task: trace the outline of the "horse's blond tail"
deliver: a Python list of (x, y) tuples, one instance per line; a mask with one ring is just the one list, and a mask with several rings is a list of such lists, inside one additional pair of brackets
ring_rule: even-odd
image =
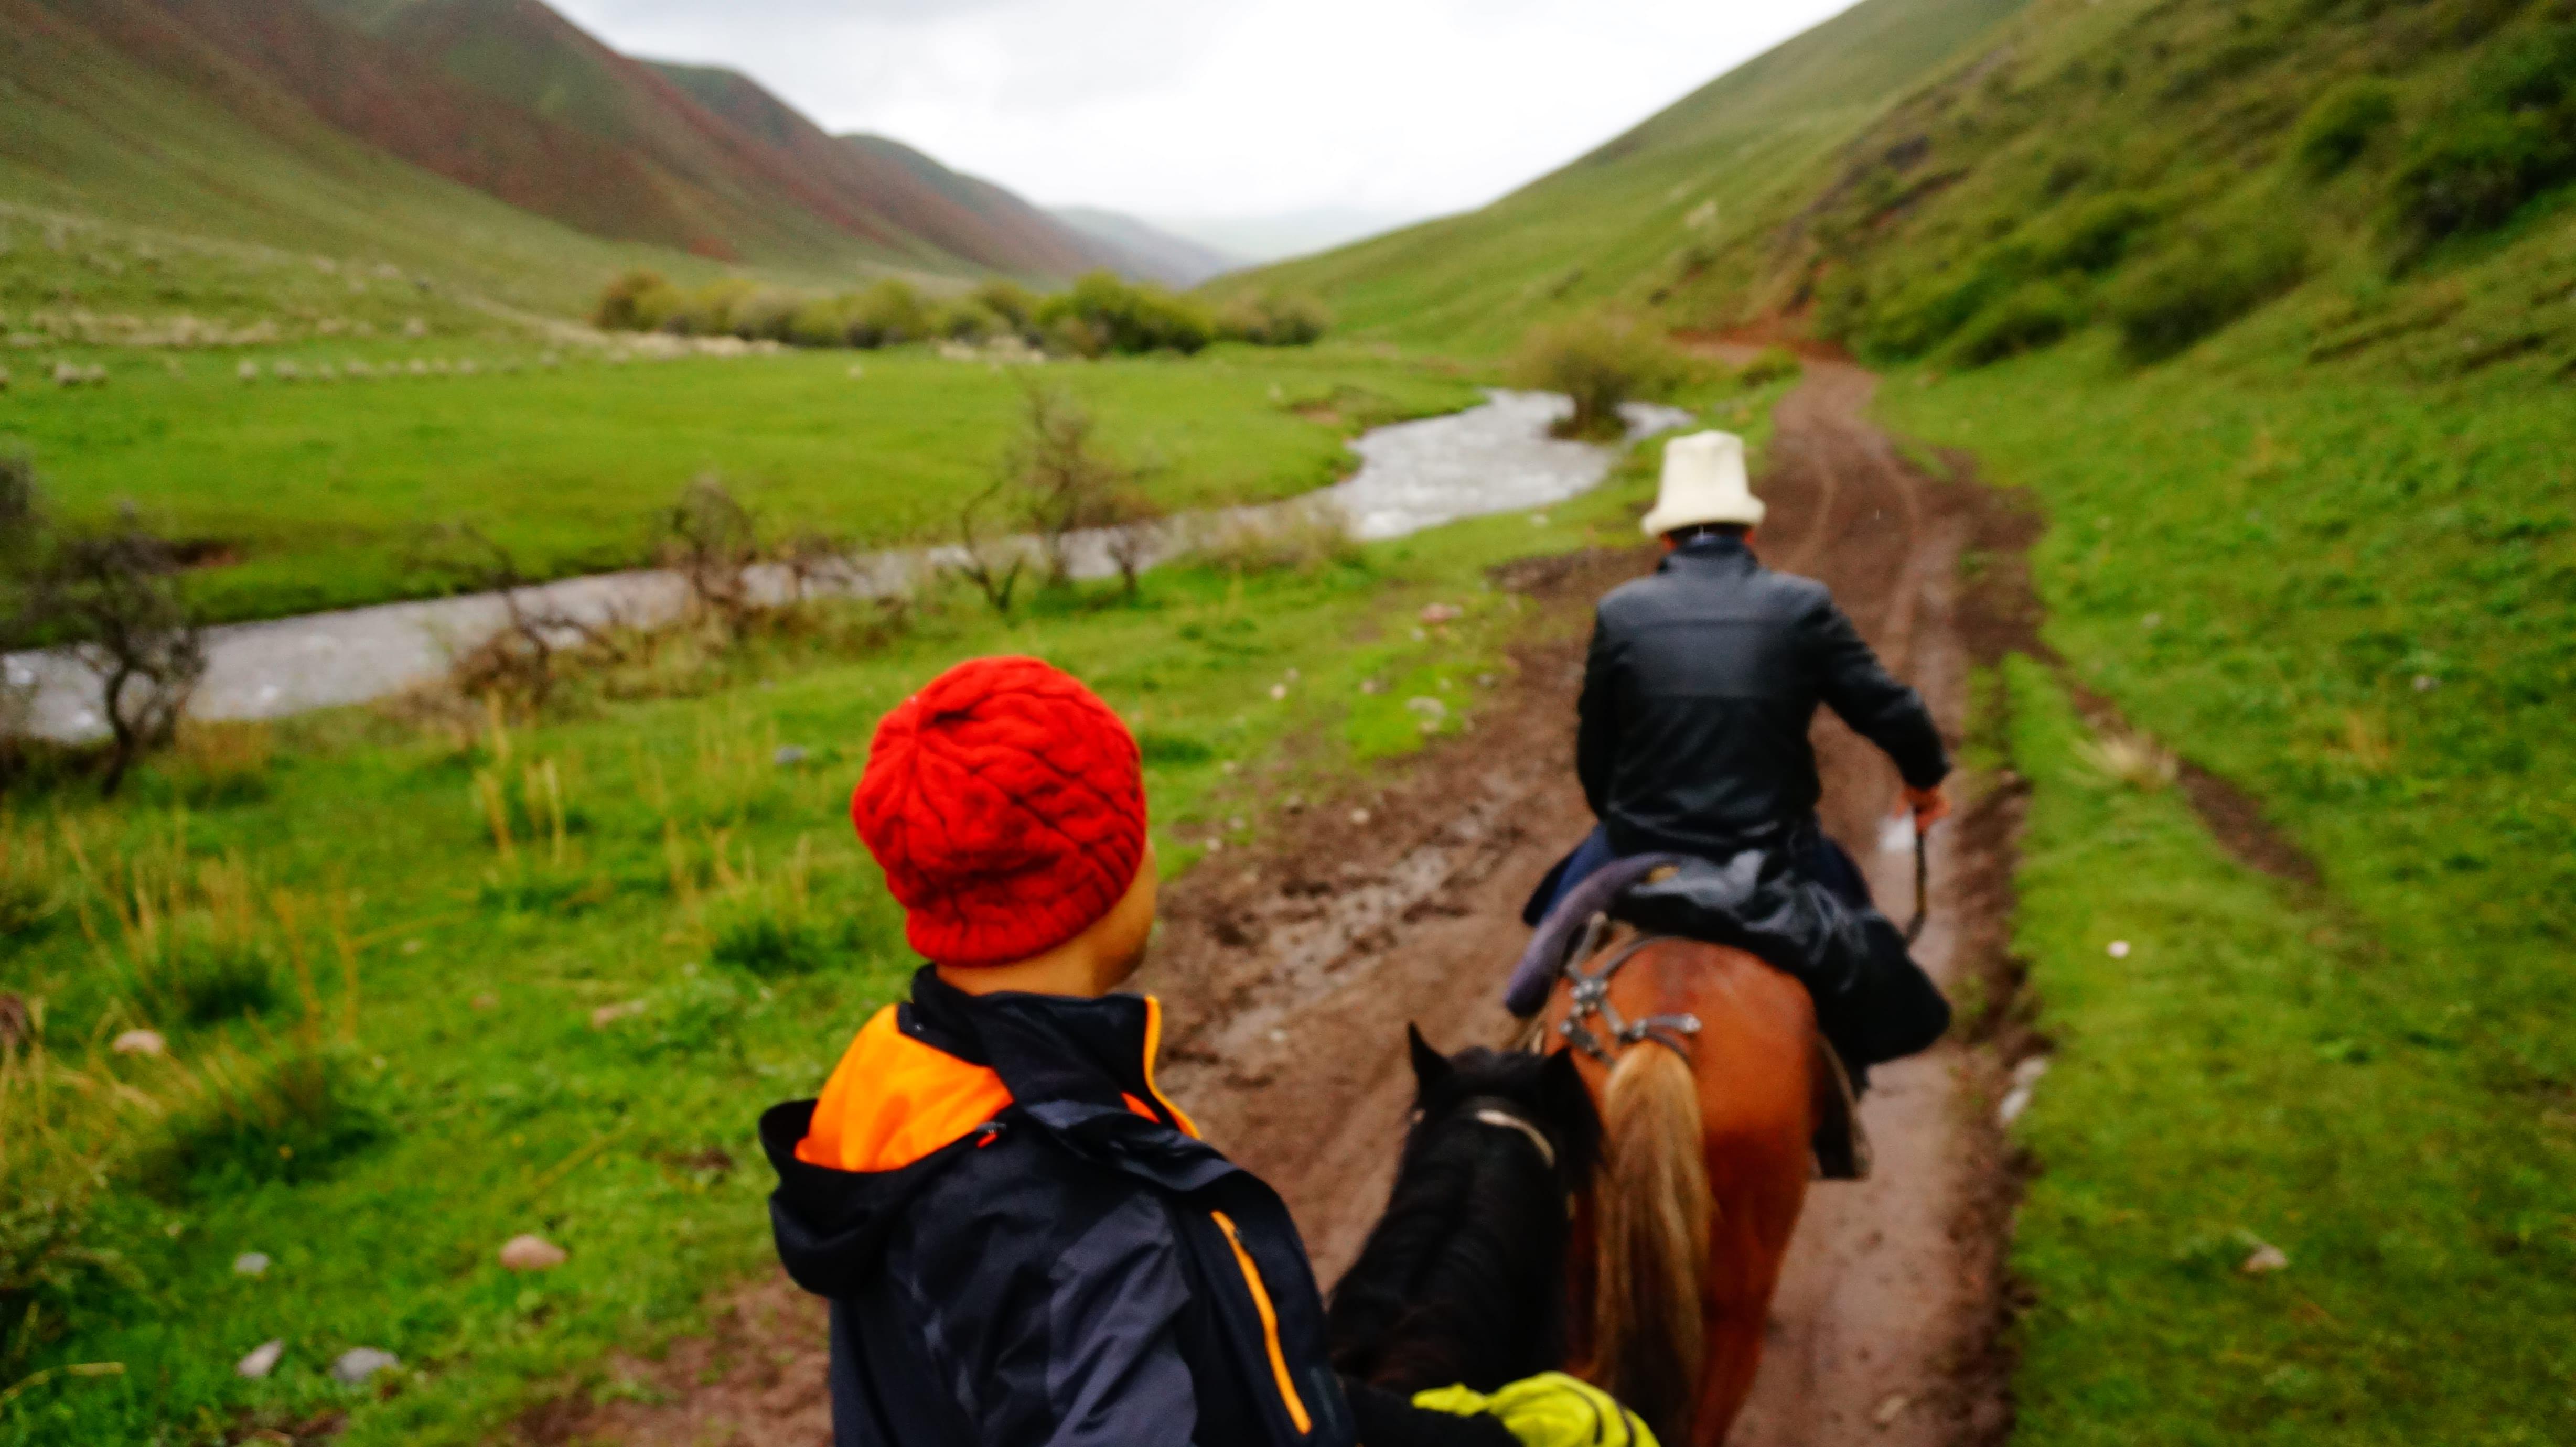
[(1704, 1359), (1703, 1288), (1715, 1208), (1706, 1168), (1698, 1090), (1691, 1068), (1678, 1053), (1654, 1041), (1627, 1047), (1610, 1073), (1603, 1098), (1604, 1162), (1595, 1191), (1598, 1260), (1593, 1363), (1597, 1383), (1646, 1420), (1662, 1441), (1680, 1447), (1689, 1443)]

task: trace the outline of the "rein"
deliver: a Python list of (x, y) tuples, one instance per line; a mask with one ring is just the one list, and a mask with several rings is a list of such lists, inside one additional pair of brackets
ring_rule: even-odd
[[(1624, 1047), (1648, 1041), (1674, 1051), (1687, 1064), (1693, 1059), (1689, 1041), (1702, 1030), (1702, 1022), (1693, 1014), (1659, 1014), (1625, 1021), (1608, 999), (1609, 986), (1615, 973), (1644, 948), (1678, 937), (1652, 933), (1641, 934), (1602, 959), (1597, 968), (1586, 969), (1587, 960), (1610, 929), (1606, 915), (1595, 915), (1587, 929), (1582, 947), (1570, 955), (1562, 973), (1571, 985), (1571, 1011), (1557, 1029), (1569, 1043), (1608, 1065)], [(1585, 1022), (1597, 1014), (1610, 1037), (1608, 1046)]]

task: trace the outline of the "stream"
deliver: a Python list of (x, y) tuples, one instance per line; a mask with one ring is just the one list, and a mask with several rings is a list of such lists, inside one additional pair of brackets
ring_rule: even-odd
[[(1491, 390), (1485, 403), (1462, 412), (1375, 428), (1349, 444), (1362, 461), (1355, 474), (1328, 489), (1286, 502), (1177, 517), (1162, 526), (1146, 551), (1149, 565), (1182, 553), (1209, 528), (1259, 528), (1307, 514), (1322, 501), (1343, 511), (1354, 534), (1367, 541), (1391, 538), (1471, 517), (1541, 507), (1584, 493), (1604, 480), (1615, 449), (1550, 437), (1549, 427), (1571, 411), (1571, 402), (1556, 394)], [(193, 717), (223, 720), (260, 719), (367, 702), (436, 680), (458, 655), (506, 627), (510, 611), (502, 594), (473, 594), (215, 627), (206, 631), (207, 670), (189, 705)], [(518, 591), (532, 613), (601, 622), (616, 618), (646, 625), (676, 616), (687, 603), (684, 583), (668, 571), (638, 570), (568, 579)], [(105, 734), (98, 676), (65, 650), (14, 653), (0, 660), (13, 684), (36, 683), (30, 732), (73, 742)], [(889, 596), (915, 587), (927, 573), (960, 556), (952, 546), (859, 554), (830, 571), (824, 588), (856, 596)], [(1634, 402), (1623, 409), (1630, 442), (1691, 423), (1692, 413)], [(1076, 576), (1099, 577), (1113, 572), (1105, 538), (1076, 536), (1068, 553)], [(764, 569), (755, 590), (781, 596), (790, 585), (782, 571)]]

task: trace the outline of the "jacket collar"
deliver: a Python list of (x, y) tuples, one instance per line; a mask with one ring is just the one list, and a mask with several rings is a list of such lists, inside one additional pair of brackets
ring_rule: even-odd
[(1084, 1156), (1177, 1190), (1196, 1190), (1235, 1170), (1222, 1156), (1195, 1137), (1195, 1128), (1155, 1087), (1152, 1058), (1159, 1045), (1160, 1005), (1149, 997), (1116, 994), (1090, 999), (1016, 992), (971, 995), (940, 980), (933, 967), (925, 966), (914, 976), (912, 998), (900, 1011), (899, 1026), (906, 1034), (1001, 1076), (1016, 1110)]
[(1701, 537), (1665, 555), (1658, 567), (1658, 572), (1723, 573), (1750, 571), (1761, 565), (1749, 544), (1740, 538), (1720, 534)]

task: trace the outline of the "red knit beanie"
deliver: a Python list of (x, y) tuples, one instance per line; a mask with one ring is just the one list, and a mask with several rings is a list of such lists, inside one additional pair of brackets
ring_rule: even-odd
[(991, 965), (1029, 958), (1072, 938), (1106, 915), (1133, 883), (1146, 848), (1146, 811), (1138, 746), (1116, 713), (1077, 679), (1035, 658), (994, 657), (966, 661), (943, 673), (881, 720), (852, 803), (853, 822), (907, 913), (907, 934), (913, 949), (936, 963), (953, 966)]

